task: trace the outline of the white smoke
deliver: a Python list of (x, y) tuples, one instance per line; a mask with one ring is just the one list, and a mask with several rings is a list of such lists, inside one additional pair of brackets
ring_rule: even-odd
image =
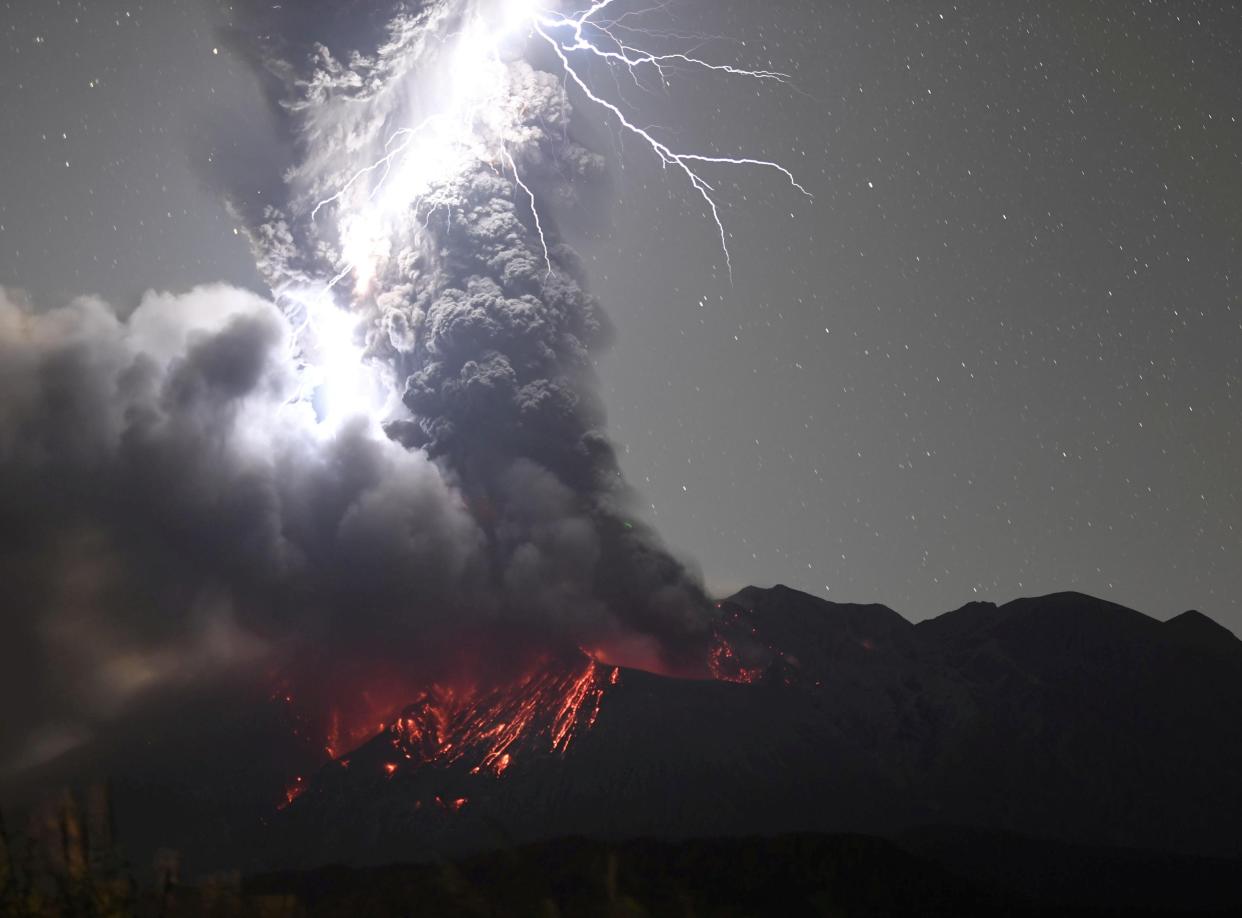
[(291, 356), (292, 326), (271, 303), (237, 288), (207, 287), (180, 296), (150, 293), (127, 318), (92, 298), (43, 312), (0, 288), (0, 505), (0, 573), (6, 585), (6, 639), (2, 647), (4, 749), (17, 749), (32, 730), (84, 733), (92, 724), (116, 715), (138, 694), (262, 660), (273, 645), (310, 635), (375, 631), (406, 640), (411, 597), (427, 605), (423, 621), (445, 597), (465, 594), (483, 539), (458, 496), (433, 463), (354, 422), (325, 438), (310, 405), (298, 399), (299, 370)]
[(603, 170), (602, 160), (575, 142), (566, 81), (521, 59), (521, 4), (447, 1), (358, 5), (313, 1), (294, 8), (263, 3), (233, 5), (235, 46), (263, 75), (293, 151), (280, 180), (254, 196), (255, 175), (220, 162), (216, 176), (247, 228), (272, 299), (221, 286), (148, 296), (129, 314), (90, 298), (47, 310), (0, 291), (0, 577), (6, 586), (7, 640), (0, 649), (0, 745), (18, 751), (1, 765), (31, 764), (67, 748), (150, 693), (274, 663), (294, 679), (310, 671), (319, 695), (333, 692), (331, 657), (417, 671), (447, 632), (495, 627), (538, 643), (636, 648), (684, 663), (702, 652), (708, 606), (698, 580), (638, 518), (606, 433), (593, 360), (610, 339), (610, 325), (548, 215)]

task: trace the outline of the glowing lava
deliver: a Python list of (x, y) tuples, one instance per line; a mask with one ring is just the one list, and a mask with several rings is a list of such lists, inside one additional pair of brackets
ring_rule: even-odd
[[(725, 616), (713, 625), (713, 640), (708, 656), (708, 667), (715, 680), (746, 684), (754, 684), (762, 679), (769, 663), (780, 654), (772, 648), (760, 644), (757, 630), (745, 620), (740, 608), (718, 604), (716, 608), (725, 610)], [(746, 654), (747, 661), (754, 655), (762, 659), (757, 665), (747, 665), (736, 649), (738, 634), (751, 652)]]
[(542, 751), (564, 755), (574, 740), (596, 723), (605, 692), (616, 675), (615, 668), (609, 670), (588, 657), (582, 665), (567, 670), (542, 664), (514, 683), (482, 692), (435, 687), (419, 696), (388, 729), (387, 734), (398, 759), (412, 768), (430, 764), (446, 765), (461, 762), (471, 763), (471, 773), (503, 774), (519, 754)]
[[(597, 723), (607, 693), (622, 685), (621, 668), (599, 659), (603, 652), (584, 653), (570, 660), (549, 654), (538, 657), (520, 677), (491, 683), (459, 681), (437, 684), (413, 693), (414, 701), (408, 704), (367, 743), (346, 758), (337, 759), (333, 768), (360, 768), (384, 781), (403, 781), (432, 768), (456, 771), (456, 778), (442, 773), (433, 783), (446, 780), (456, 793), (445, 793), (442, 786), (434, 796), (425, 796), (426, 785), (409, 784), (416, 810), (426, 806), (451, 813), (459, 812), (469, 801), (460, 791), (479, 786), (470, 782), (488, 778), (500, 779), (518, 762), (566, 756), (573, 745)], [(716, 623), (704, 666), (682, 676), (658, 674), (665, 678), (711, 679), (744, 684), (760, 683), (768, 677), (769, 663), (779, 655), (760, 641), (739, 610), (731, 609)], [(292, 805), (307, 787), (300, 777), (289, 788), (279, 809)]]
[(302, 776), (297, 776), (286, 789), (284, 802), (279, 805), (278, 809), (284, 809), (290, 805), (306, 791), (306, 783)]
[(747, 667), (742, 664), (732, 646), (723, 636), (717, 635), (715, 646), (711, 649), (709, 657), (709, 667), (715, 680), (749, 684), (755, 683), (763, 676), (764, 667)]

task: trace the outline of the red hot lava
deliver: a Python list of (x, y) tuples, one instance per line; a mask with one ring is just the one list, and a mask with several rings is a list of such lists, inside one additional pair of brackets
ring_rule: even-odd
[[(659, 658), (646, 643), (634, 642), (619, 648), (587, 650), (567, 661), (564, 656), (539, 655), (520, 677), (496, 683), (464, 677), (414, 690), (408, 674), (401, 678), (359, 682), (356, 691), (345, 691), (329, 704), (326, 720), (290, 717), (299, 735), (346, 768), (351, 759), (336, 757), (375, 736), (381, 745), (379, 762), (369, 759), (385, 778), (394, 779), (428, 765), (463, 765), (471, 775), (503, 776), (518, 760), (541, 755), (565, 755), (575, 741), (595, 725), (606, 693), (622, 683), (619, 654), (630, 660)], [(705, 667), (679, 674), (657, 667), (656, 673), (671, 677), (704, 678), (748, 684), (760, 681), (775, 652), (761, 643), (739, 609), (731, 609), (714, 625)], [(291, 805), (307, 788), (300, 777), (287, 790), (281, 808)], [(283, 684), (276, 696), (290, 715), (299, 710), (289, 689)], [(439, 800), (440, 807), (456, 812), (466, 804), (465, 797)], [(480, 671), (467, 660), (461, 671)], [(391, 704), (404, 695), (403, 707)]]
[(717, 635), (715, 645), (710, 651), (709, 660), (709, 667), (714, 680), (750, 684), (759, 680), (763, 675), (764, 667), (746, 667), (741, 663), (731, 645), (723, 636)]
[(285, 792), (285, 800), (279, 805), (278, 809), (284, 809), (293, 803), (306, 789), (306, 784), (302, 776), (298, 776), (294, 780), (288, 787)]
[[(760, 680), (764, 675), (767, 659), (777, 655), (774, 649), (759, 644), (757, 629), (746, 621), (740, 608), (730, 607), (723, 618), (713, 626), (713, 640), (708, 657), (708, 666), (713, 678), (719, 681), (751, 684)], [(760, 651), (760, 656), (766, 658), (763, 665), (746, 665), (735, 649), (735, 641), (726, 636), (726, 632), (731, 635), (741, 635), (743, 646)], [(717, 609), (726, 609), (725, 604), (718, 604)]]
[(387, 730), (396, 755), (412, 765), (472, 762), (472, 773), (489, 772), (499, 777), (520, 753), (542, 750), (563, 755), (574, 740), (596, 722), (606, 689), (617, 670), (607, 670), (590, 657), (584, 664), (573, 668), (548, 667), (547, 660), (512, 684), (484, 691), (437, 688), (422, 693)]

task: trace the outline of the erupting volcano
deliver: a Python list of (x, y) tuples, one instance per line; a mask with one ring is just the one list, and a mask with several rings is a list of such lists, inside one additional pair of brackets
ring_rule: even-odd
[[(383, 723), (360, 748), (336, 755), (340, 732), (339, 709), (334, 708), (331, 737), (323, 747), (333, 761), (325, 768), (365, 772), (398, 781), (438, 770), (500, 779), (515, 763), (554, 756), (563, 758), (574, 744), (596, 724), (609, 691), (622, 684), (622, 669), (583, 651), (572, 654), (540, 654), (520, 676), (490, 684), (475, 680), (439, 682), (417, 692), (390, 723)], [(727, 635), (744, 629), (753, 638), (754, 628), (744, 624), (735, 607), (719, 624), (702, 673), (683, 673), (679, 678), (703, 677), (719, 681), (752, 684), (763, 678), (766, 666), (744, 665)], [(304, 776), (298, 776), (288, 787), (279, 809), (283, 810), (300, 798), (310, 786)], [(457, 810), (469, 799), (458, 796)]]
[[(618, 684), (620, 671), (583, 654), (575, 658), (540, 657), (523, 676), (498, 686), (436, 684), (421, 692), (365, 746), (335, 759), (329, 768), (369, 770), (397, 781), (428, 768), (466, 767), (470, 776), (501, 777), (518, 757), (565, 754), (577, 737), (596, 723), (607, 687)], [(280, 809), (290, 806), (308, 789), (306, 778), (299, 776), (290, 785)], [(456, 797), (454, 809), (460, 809), (468, 798)]]
[[(0, 191), (0, 913), (115, 914), (371, 914), (388, 887), (398, 914), (764, 914), (846, 914), (919, 912), (883, 898), (921, 868), (866, 875), (858, 834), (902, 846), (931, 827), (1203, 858), (1242, 858), (1242, 642), (1183, 603), (1242, 616), (1242, 491), (1238, 486), (1240, 153), (1237, 1), (1052, 4), (1015, 0), (943, 5), (855, 0), (109, 0), (5, 3), (0, 38), (0, 108), (7, 128)], [(405, 863), (350, 908), (322, 897), (342, 871)], [(1005, 864), (990, 839), (978, 846), (992, 873), (1048, 886), (1025, 850)], [(1077, 592), (965, 606), (1065, 587), (1146, 605), (1159, 619)], [(886, 901), (870, 910), (849, 905), (850, 884)], [(709, 900), (676, 883), (700, 875)]]
[(498, 776), (510, 766), (515, 754), (544, 747), (543, 751), (564, 754), (578, 733), (595, 725), (607, 683), (615, 683), (619, 671), (613, 667), (608, 673), (592, 658), (585, 658), (579, 668), (548, 666), (546, 660), (513, 684), (483, 692), (434, 687), (410, 704), (387, 732), (397, 759), (391, 774), (401, 771), (404, 761), (415, 767), (430, 764), (473, 763), (471, 774), (486, 771)]
[[(1226, 772), (1214, 769), (1209, 793), (1188, 784), (1173, 794), (1182, 754), (1176, 749), (1135, 764), (1124, 753), (1196, 716), (1206, 725), (1199, 736), (1239, 740), (1227, 710), (1201, 704), (1214, 690), (1239, 698), (1240, 643), (1209, 653), (1198, 642), (1204, 627), (1191, 620), (1164, 624), (1089, 597), (1067, 593), (995, 607), (980, 602), (915, 625), (883, 606), (837, 605), (780, 587), (745, 590), (720, 605), (719, 629), (729, 640), (710, 653), (716, 672), (691, 679), (610, 666), (586, 656), (547, 657), (518, 678), (484, 689), (442, 687), (421, 694), (367, 743), (295, 784), (292, 804), (271, 815), (265, 846), (293, 863), (320, 863), (344, 856), (384, 859), (476, 850), (517, 841), (563, 837), (678, 837), (801, 831), (889, 831), (948, 819), (1036, 835), (1107, 843), (1118, 808), (1140, 793), (1160, 802), (1136, 818), (1128, 840), (1157, 848), (1188, 808), (1201, 815), (1175, 842), (1185, 851), (1210, 834), (1214, 851), (1237, 851), (1232, 824), (1219, 813), (1235, 811), (1235, 792), (1217, 813)], [(1176, 691), (1179, 705), (1149, 710), (1147, 722), (1125, 715), (1134, 699), (1153, 691)], [(1079, 776), (1088, 762), (1102, 762), (1117, 783), (1106, 788), (1082, 786)], [(1100, 663), (1104, 647), (1146, 663), (1128, 676)], [(1051, 722), (1064, 759), (1050, 764), (1043, 751)], [(998, 769), (983, 735), (1008, 749)], [(798, 648), (797, 659), (771, 648)]]
[[(669, 551), (638, 508), (608, 436), (594, 363), (611, 337), (611, 324), (588, 287), (580, 261), (558, 233), (556, 217), (579, 205), (583, 187), (598, 184), (607, 160), (576, 140), (575, 105), (603, 118), (684, 183), (702, 205), (731, 271), (720, 196), (704, 170), (768, 173), (806, 195), (787, 168), (765, 159), (676, 150), (594, 86), (602, 69), (667, 82), (682, 69), (722, 79), (782, 84), (781, 72), (713, 63), (689, 49), (652, 53), (635, 47), (638, 12), (607, 0), (570, 14), (555, 0), (433, 0), (370, 7), (343, 32), (373, 52), (304, 35), (277, 6), (245, 3), (229, 8), (238, 28), (232, 38), (256, 64), (273, 101), (289, 116), (290, 160), (261, 198), (250, 193), (254, 178), (219, 167), (273, 297), (291, 327), (286, 345), (298, 361), (297, 388), (285, 408), (315, 417), (310, 433), (347, 490), (359, 463), (371, 474), (361, 497), (312, 496), (329, 520), (290, 554), (326, 562), (307, 617), (323, 623), (282, 676), (298, 722), (320, 724), (321, 746), (334, 758), (381, 725), (401, 741), (397, 760), (447, 765), (475, 758), (471, 767), (497, 773), (536, 737), (561, 754), (599, 709), (602, 666), (550, 657), (498, 688), (443, 669), (439, 650), (462, 631), (502, 645), (496, 634), (523, 632), (526, 646), (625, 647), (644, 669), (752, 682), (761, 671), (741, 662), (713, 630), (711, 607), (697, 574)], [(350, 648), (346, 663), (320, 651), (339, 635)], [(358, 543), (344, 553), (320, 534), (337, 533)]]

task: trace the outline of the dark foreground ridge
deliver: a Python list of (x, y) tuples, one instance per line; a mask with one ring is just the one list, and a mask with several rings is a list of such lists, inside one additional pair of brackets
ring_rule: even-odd
[(1104, 849), (1079, 849), (1022, 839), (937, 830), (915, 839), (893, 841), (858, 835), (797, 835), (669, 842), (641, 839), (616, 844), (572, 838), (435, 864), (356, 869), (340, 867), (256, 877), (244, 885), (244, 892), (298, 903), (309, 914), (340, 914), (352, 904), (369, 914), (401, 914), (410, 901), (419, 901), (426, 915), (725, 916), (1008, 916), (1222, 915), (1242, 907), (1242, 863)]
[[(399, 902), (419, 901), (425, 914), (686, 914), (685, 901), (699, 914), (1033, 914), (1225, 914), (1242, 910), (1242, 643), (1203, 614), (1188, 611), (1166, 623), (1082, 594), (1064, 593), (1000, 605), (974, 603), (915, 626), (885, 606), (835, 604), (780, 586), (744, 590), (719, 605), (720, 627), (730, 649), (714, 679), (686, 680), (572, 660), (564, 685), (589, 687), (556, 696), (581, 699), (573, 743), (552, 750), (547, 737), (566, 721), (548, 704), (534, 709), (548, 723), (536, 742), (506, 747), (512, 759), (479, 769), (476, 755), (439, 754), (416, 704), (406, 710), (404, 735), (389, 729), (306, 777), (289, 805), (276, 809), (283, 778), (267, 783), (220, 763), (265, 762), (260, 745), (273, 731), (260, 723), (223, 745), (199, 713), (179, 704), (172, 713), (181, 733), (148, 733), (142, 738), (179, 746), (183, 770), (168, 769), (156, 752), (109, 773), (111, 794), (58, 797), (27, 823), (7, 805), (0, 833), (0, 897), (22, 892), (21, 876), (42, 876), (52, 896), (98, 893), (138, 906), (152, 875), (175, 878), (176, 911), (160, 906), (152, 914), (404, 914)], [(484, 708), (510, 724), (524, 698)], [(532, 685), (564, 687), (551, 670)], [(25, 824), (38, 828), (32, 848), (22, 838)]]
[(564, 755), (518, 756), (502, 778), (470, 773), (466, 764), (432, 765), (385, 774), (393, 749), (384, 736), (356, 751), (348, 768), (330, 765), (308, 780), (308, 790), (267, 827), (258, 861), (275, 852), (289, 865), (410, 860), (436, 852), (455, 856), (543, 839), (578, 836), (607, 840), (853, 832), (892, 837), (928, 825), (967, 826), (1076, 844), (1237, 858), (1242, 854), (1242, 643), (1198, 612), (1165, 623), (1083, 594), (1063, 593), (1001, 605), (975, 603), (914, 626), (885, 606), (834, 604), (781, 586), (744, 589), (720, 607), (741, 662), (762, 664), (751, 683), (677, 680), (625, 669), (601, 701), (596, 724)]
[(366, 916), (570, 916), (610, 918), (649, 916), (952, 916), (956, 918), (1002, 915), (1024, 918), (1133, 916), (1222, 916), (1242, 910), (1242, 862), (1065, 846), (1006, 836), (935, 830), (897, 841), (857, 835), (794, 835), (687, 841), (562, 839), (454, 859), (373, 867), (332, 866), (243, 877), (235, 871), (183, 882), (168, 868), (157, 883), (144, 885), (95, 865), (32, 884), (20, 870), (0, 886), (0, 914), (158, 916), (164, 918)]

